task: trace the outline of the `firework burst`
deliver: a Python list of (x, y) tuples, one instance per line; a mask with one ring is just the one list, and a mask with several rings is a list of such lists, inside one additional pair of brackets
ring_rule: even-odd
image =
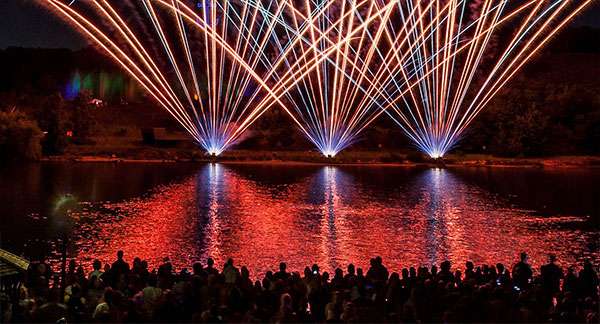
[(356, 140), (370, 123), (384, 112), (393, 118), (418, 148), (434, 158), (441, 157), (457, 143), (469, 124), (499, 90), (560, 28), (592, 1), (530, 0), (516, 4), (507, 0), (416, 0), (398, 1), (376, 0), (253, 0), (245, 1), (212, 0), (194, 1), (172, 0), (91, 0), (74, 2), (66, 0), (36, 0), (46, 4), (85, 34), (136, 80), (210, 154), (218, 155), (235, 143), (257, 118), (274, 105), (280, 105), (290, 116), (307, 138), (326, 156), (333, 156)]
[[(162, 107), (168, 111), (207, 153), (218, 155), (235, 143), (244, 130), (256, 120), (264, 110), (276, 103), (281, 103), (266, 81), (277, 67), (276, 62), (281, 62), (280, 55), (272, 46), (272, 38), (277, 38), (276, 30), (281, 30), (285, 15), (290, 4), (286, 1), (226, 1), (206, 0), (201, 2), (193, 1), (158, 0), (123, 1), (92, 0), (75, 2), (56, 0), (42, 0), (53, 10), (75, 26), (133, 77)], [(293, 47), (300, 37), (286, 38), (287, 42), (278, 39), (278, 43)]]
[[(580, 1), (558, 0), (548, 1), (536, 0), (520, 2), (497, 0), (463, 1), (457, 0), (439, 1), (399, 3), (400, 27), (388, 22), (389, 33), (398, 33), (406, 35), (409, 42), (419, 44), (406, 53), (418, 75), (417, 82), (407, 90), (397, 89), (393, 98), (394, 103), (388, 106), (386, 111), (400, 126), (417, 147), (432, 158), (442, 157), (460, 140), (468, 126), (494, 96), (537, 51), (575, 15), (585, 8), (591, 1)], [(415, 21), (408, 15), (415, 10), (426, 13), (421, 21)], [(432, 29), (424, 31), (423, 26), (436, 26)], [(408, 30), (405, 26), (418, 26), (413, 30)], [(426, 39), (422, 37), (424, 32), (431, 35)], [(407, 79), (403, 72), (400, 79)]]

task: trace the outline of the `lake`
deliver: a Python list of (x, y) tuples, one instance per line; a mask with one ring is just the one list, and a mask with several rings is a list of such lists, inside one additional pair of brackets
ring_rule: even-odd
[[(403, 267), (438, 264), (447, 259), (462, 270), (467, 259), (477, 264), (516, 263), (519, 252), (526, 251), (535, 270), (547, 261), (548, 253), (556, 253), (559, 265), (580, 267), (584, 259), (590, 259), (599, 268), (600, 168), (457, 167), (435, 168), (420, 166), (335, 166), (274, 164), (108, 163), (42, 162), (8, 166), (0, 169), (0, 241), (2, 248), (34, 259), (44, 255), (57, 265), (62, 252), (62, 239), (66, 238), (70, 256), (89, 269), (93, 259), (112, 263), (118, 250), (123, 250), (128, 263), (137, 256), (156, 268), (167, 256), (178, 270), (212, 257), (220, 268), (229, 256), (239, 265), (246, 265), (255, 278), (266, 271), (276, 269), (283, 260), (294, 272), (316, 263), (326, 272), (352, 264), (367, 269), (371, 257), (381, 256), (389, 270), (399, 272)], [(59, 205), (64, 194), (69, 194), (78, 201), (68, 211)]]

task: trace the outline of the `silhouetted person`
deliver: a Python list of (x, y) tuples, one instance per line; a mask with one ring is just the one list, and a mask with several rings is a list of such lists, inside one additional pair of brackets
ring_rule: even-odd
[(334, 276), (332, 280), (331, 281), (331, 285), (333, 288), (334, 289), (341, 289), (344, 285), (344, 279), (343, 272), (340, 268), (336, 268)]
[(274, 278), (276, 279), (280, 279), (284, 281), (285, 281), (292, 275), (287, 272), (286, 271), (287, 267), (286, 263), (282, 262), (279, 266), (279, 271), (274, 274)]
[(468, 262), (464, 265), (466, 266), (465, 273), (465, 279), (470, 279), (475, 277), (475, 270), (474, 272), (475, 266), (473, 266), (473, 262), (469, 261), (466, 261)]
[(158, 300), (162, 295), (162, 289), (157, 287), (158, 279), (156, 275), (150, 275), (148, 279), (148, 285), (142, 290), (143, 302), (143, 307), (148, 314), (149, 318), (153, 318), (154, 311), (156, 310), (156, 305)]
[(449, 261), (445, 261), (441, 263), (440, 267), (440, 271), (438, 275), (439, 280), (441, 280), (445, 282), (454, 282), (454, 276), (452, 272), (451, 271), (451, 264)]
[(343, 306), (342, 301), (343, 303), (342, 293), (339, 291), (334, 291), (331, 295), (331, 301), (326, 305), (325, 310), (325, 319), (327, 323), (339, 323), (343, 310)]
[(370, 266), (368, 270), (367, 271), (366, 278), (369, 280), (376, 280), (377, 278), (377, 273), (376, 269), (377, 267), (377, 263), (375, 258), (371, 258), (370, 261)]
[(597, 298), (599, 280), (598, 275), (594, 269), (590, 261), (586, 260), (584, 263), (584, 268), (580, 271), (579, 276), (579, 280), (582, 287), (582, 295), (585, 297), (590, 297)]
[(112, 288), (106, 288), (104, 292), (103, 302), (99, 303), (96, 307), (94, 311), (92, 316), (96, 321), (105, 323), (108, 322), (114, 323), (119, 322), (119, 311), (116, 305), (113, 304), (113, 298), (114, 296)]
[(351, 280), (355, 280), (356, 277), (355, 272), (355, 267), (353, 264), (349, 264), (347, 268), (347, 272), (348, 272), (344, 277), (344, 281), (347, 286), (349, 284)]
[(90, 278), (94, 275), (95, 275), (99, 278), (101, 277), (104, 272), (102, 271), (101, 270), (101, 262), (98, 260), (94, 260), (93, 265), (93, 271), (89, 274), (88, 278)]
[(204, 271), (202, 264), (198, 262), (195, 262), (193, 266), (193, 275), (197, 276), (201, 275)]
[(520, 256), (520, 261), (514, 265), (512, 272), (514, 282), (520, 289), (524, 289), (528, 287), (531, 279), (532, 279), (533, 273), (531, 268), (527, 262), (527, 255), (524, 251)]
[(560, 281), (563, 277), (563, 271), (559, 266), (555, 264), (555, 256), (552, 254), (550, 254), (549, 259), (549, 263), (542, 266), (540, 270), (542, 283), (544, 288), (549, 295), (554, 296), (559, 291), (560, 287)]
[(47, 302), (40, 306), (35, 312), (33, 318), (35, 322), (42, 323), (55, 323), (61, 319), (66, 318), (67, 314), (67, 309), (65, 305), (59, 302), (59, 290), (51, 290), (48, 295)]
[(281, 295), (280, 301), (280, 305), (277, 317), (277, 323), (291, 323), (295, 322), (294, 317), (294, 312), (292, 308), (292, 298), (288, 293)]
[(130, 267), (128, 263), (123, 260), (124, 254), (122, 250), (117, 251), (117, 259), (111, 266), (111, 273), (112, 285), (116, 284), (119, 279), (120, 275), (122, 274), (124, 275), (129, 273), (130, 269)]
[(312, 274), (316, 276), (317, 275), (319, 274), (319, 268), (317, 264), (313, 264), (311, 268)]
[(226, 284), (234, 284), (240, 276), (240, 274), (239, 269), (234, 266), (234, 264), (233, 259), (229, 258), (226, 265), (225, 266), (223, 272), (223, 276)]
[(207, 263), (207, 267), (203, 270), (205, 271), (210, 275), (218, 275), (219, 273), (219, 271), (215, 268), (214, 267), (214, 261), (212, 258), (208, 258)]
[(85, 299), (82, 295), (82, 291), (79, 285), (73, 285), (70, 295), (65, 297), (65, 302), (67, 305), (68, 322), (73, 322), (80, 323), (86, 321), (86, 308), (84, 303)]
[(112, 286), (112, 273), (111, 268), (109, 264), (105, 264), (103, 274), (100, 275), (99, 279), (103, 282), (105, 286)]
[(377, 266), (377, 275), (379, 280), (382, 281), (387, 281), (389, 277), (389, 273), (387, 269), (383, 264), (382, 258), (379, 256), (378, 255), (375, 259)]
[(571, 266), (567, 268), (567, 272), (564, 278), (562, 288), (564, 292), (577, 292), (578, 290), (578, 279), (573, 266)]

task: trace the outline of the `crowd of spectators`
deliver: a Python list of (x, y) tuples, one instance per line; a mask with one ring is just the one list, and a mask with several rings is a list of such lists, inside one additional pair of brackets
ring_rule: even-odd
[(261, 280), (252, 282), (250, 273), (246, 267), (238, 268), (230, 258), (219, 272), (210, 258), (205, 266), (197, 262), (189, 272), (186, 268), (176, 273), (167, 257), (157, 270), (150, 270), (147, 263), (135, 257), (131, 266), (125, 261), (123, 252), (119, 251), (115, 263), (103, 265), (98, 261), (93, 261), (93, 271), (88, 274), (72, 260), (69, 264), (62, 290), (48, 264), (42, 263), (31, 264), (24, 286), (19, 288), (15, 302), (2, 304), (10, 309), (7, 319), (14, 322), (242, 322), (250, 323), (267, 322), (323, 323), (328, 322), (599, 322), (598, 275), (588, 260), (578, 273), (571, 267), (564, 273), (553, 257), (535, 275), (523, 252), (519, 262), (507, 269), (503, 264), (475, 266), (468, 261), (462, 271), (453, 269), (447, 260), (438, 266), (402, 269), (401, 273), (389, 273), (379, 256), (370, 260), (370, 266), (366, 272), (349, 263), (345, 272), (338, 268), (332, 274), (321, 272), (318, 266), (306, 267), (302, 273), (288, 271), (285, 263), (281, 263), (277, 272), (268, 271)]

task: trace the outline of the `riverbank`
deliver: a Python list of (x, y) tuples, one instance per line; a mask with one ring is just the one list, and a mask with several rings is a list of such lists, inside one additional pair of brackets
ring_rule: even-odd
[(78, 154), (71, 150), (62, 155), (42, 157), (41, 161), (65, 161), (107, 163), (132, 162), (143, 163), (181, 163), (204, 162), (241, 163), (280, 164), (356, 165), (401, 166), (421, 165), (440, 166), (464, 166), (481, 167), (485, 166), (512, 167), (518, 166), (525, 167), (600, 167), (600, 156), (566, 156), (527, 158), (515, 158), (495, 157), (491, 155), (475, 154), (449, 154), (441, 161), (435, 161), (424, 155), (415, 153), (364, 151), (344, 151), (332, 158), (328, 158), (315, 151), (270, 151), (230, 150), (217, 157), (206, 155), (201, 149), (188, 147), (166, 148), (142, 147), (134, 150), (118, 151), (111, 154), (107, 152), (82, 152)]

